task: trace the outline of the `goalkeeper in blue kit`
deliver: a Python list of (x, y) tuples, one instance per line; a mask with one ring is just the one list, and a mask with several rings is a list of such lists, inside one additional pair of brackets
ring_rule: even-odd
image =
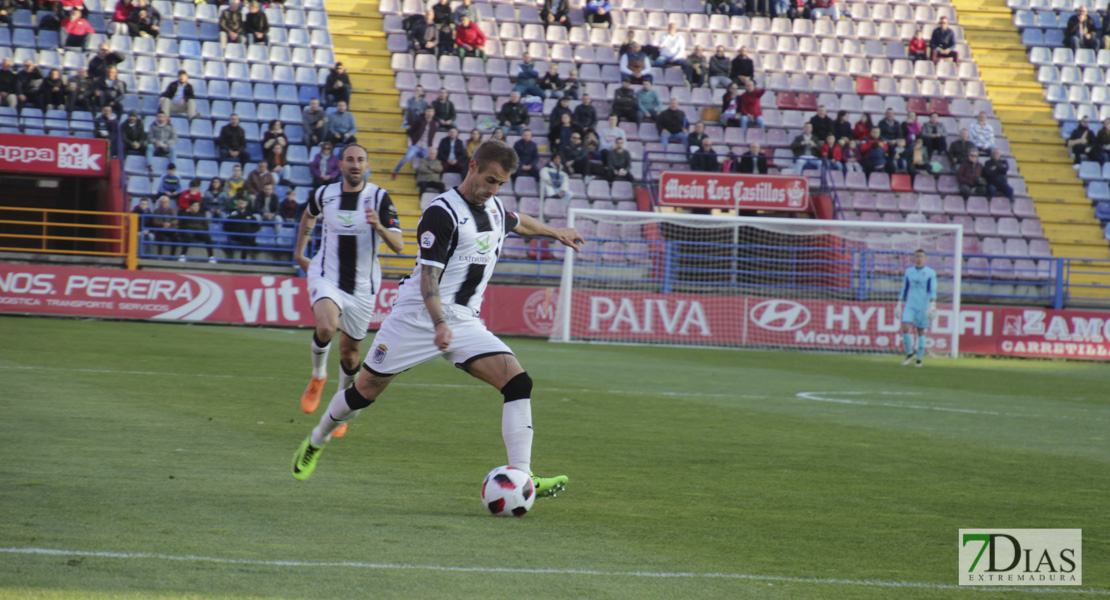
[(914, 266), (906, 270), (896, 312), (902, 312), (902, 331), (904, 346), (906, 353), (902, 366), (907, 366), (914, 360), (913, 339), (911, 335), (913, 328), (917, 329), (916, 366), (921, 368), (926, 342), (924, 335), (936, 313), (937, 279), (935, 271), (931, 267), (925, 266), (926, 256), (924, 250), (919, 249), (914, 252)]

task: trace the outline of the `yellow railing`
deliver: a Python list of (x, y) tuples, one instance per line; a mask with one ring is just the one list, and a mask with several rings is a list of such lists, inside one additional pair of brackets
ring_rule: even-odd
[(126, 268), (137, 269), (138, 231), (138, 215), (131, 213), (9, 207), (0, 206), (0, 251), (28, 252), (125, 258)]

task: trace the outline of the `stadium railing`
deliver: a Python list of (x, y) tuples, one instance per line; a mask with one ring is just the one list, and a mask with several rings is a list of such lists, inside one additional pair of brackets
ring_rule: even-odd
[(0, 251), (77, 255), (124, 258), (128, 269), (137, 268), (137, 215), (126, 213), (11, 207), (0, 206)]

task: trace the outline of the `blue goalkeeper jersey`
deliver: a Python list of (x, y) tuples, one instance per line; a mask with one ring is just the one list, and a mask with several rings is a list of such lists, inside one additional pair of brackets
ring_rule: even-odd
[(935, 300), (937, 295), (937, 278), (934, 270), (927, 266), (920, 268), (914, 266), (906, 269), (901, 297), (907, 307), (913, 307), (923, 310), (927, 308), (930, 300)]

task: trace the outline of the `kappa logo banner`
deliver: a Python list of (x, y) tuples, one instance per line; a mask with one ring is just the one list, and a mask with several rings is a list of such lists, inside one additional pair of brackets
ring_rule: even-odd
[(807, 177), (785, 176), (748, 175), (723, 173), (679, 172), (666, 171), (661, 174), (660, 185), (660, 203), (667, 206), (764, 210), (791, 212), (801, 212), (810, 208), (809, 183)]
[(34, 173), (51, 175), (103, 177), (107, 175), (107, 140), (7, 134), (0, 134), (0, 172)]

